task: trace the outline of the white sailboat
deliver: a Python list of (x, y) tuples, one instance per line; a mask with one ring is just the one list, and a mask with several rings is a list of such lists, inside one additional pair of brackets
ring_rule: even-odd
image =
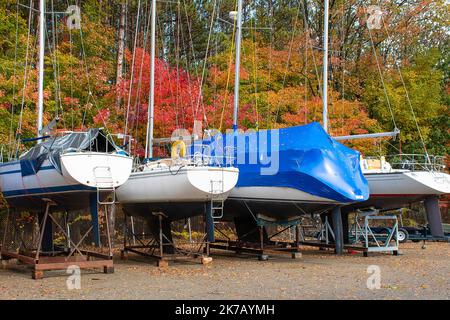
[[(203, 214), (206, 209), (205, 205), (211, 205), (214, 209), (214, 203), (219, 203), (218, 207), (222, 206), (224, 201), (237, 182), (239, 173), (238, 169), (230, 165), (214, 165), (210, 157), (198, 156), (186, 157), (184, 153), (186, 146), (181, 140), (174, 143), (173, 149), (181, 152), (173, 152), (172, 158), (157, 160), (151, 160), (135, 167), (128, 181), (117, 190), (117, 197), (128, 215), (138, 215), (151, 218), (151, 212), (163, 212), (167, 217), (171, 221)], [(153, 144), (154, 140), (153, 133), (154, 111), (155, 69), (156, 16), (156, 0), (152, 0), (151, 33), (151, 73), (147, 135), (147, 142), (145, 154), (145, 158), (153, 159)]]
[[(386, 161), (386, 155), (378, 158), (361, 158), (360, 165), (370, 189), (370, 196), (368, 200), (360, 203), (356, 203), (346, 207), (343, 211), (350, 212), (356, 209), (375, 208), (383, 211), (404, 208), (414, 203), (424, 202), (427, 217), (433, 236), (444, 237), (439, 206), (439, 197), (450, 193), (450, 175), (445, 172), (444, 157), (431, 155), (427, 153), (422, 155), (418, 154), (402, 154), (390, 156), (390, 161)], [(347, 140), (389, 137), (394, 138), (399, 135), (400, 131), (396, 126), (393, 132), (333, 137), (339, 141)], [(414, 111), (399, 67), (398, 67), (406, 94), (407, 101), (414, 116)], [(426, 153), (427, 152), (424, 141), (422, 142)], [(419, 124), (416, 125), (420, 133)], [(380, 77), (384, 76), (380, 72)]]
[(42, 212), (49, 201), (53, 202), (55, 210), (60, 209), (66, 211), (84, 209), (90, 206), (94, 200), (100, 201), (128, 179), (131, 171), (133, 159), (121, 149), (115, 145), (110, 135), (99, 129), (92, 129), (86, 132), (67, 132), (59, 136), (50, 137), (48, 134), (57, 121), (51, 123), (43, 130), (44, 80), (45, 31), (45, 0), (40, 0), (39, 39), (39, 74), (38, 113), (37, 130), (38, 138), (30, 140), (42, 141), (16, 159), (0, 164), (0, 190), (8, 204), (15, 209)]
[(360, 205), (372, 206), (385, 210), (403, 207), (416, 202), (422, 201), (431, 196), (438, 196), (450, 193), (450, 175), (444, 172), (445, 167), (440, 157), (421, 155), (413, 155), (404, 154), (393, 157), (389, 163), (384, 156), (378, 159), (366, 158), (361, 159), (361, 166), (364, 174), (369, 183), (370, 191), (370, 200)]
[(444, 237), (441, 214), (439, 206), (439, 200), (440, 196), (450, 193), (450, 175), (445, 172), (445, 166), (443, 163), (443, 157), (424, 155), (415, 155), (402, 154), (394, 157), (390, 161), (386, 161), (386, 157), (383, 156), (377, 159), (361, 159), (361, 167), (369, 184), (370, 192), (370, 198), (364, 202), (352, 205), (344, 209), (347, 213), (356, 209), (375, 208), (383, 211), (404, 208), (416, 203), (423, 202), (425, 208), (427, 219), (431, 233), (435, 237)]

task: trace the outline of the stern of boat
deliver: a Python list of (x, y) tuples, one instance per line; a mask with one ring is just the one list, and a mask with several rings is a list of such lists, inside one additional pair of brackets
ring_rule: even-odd
[(225, 199), (231, 191), (236, 185), (238, 180), (239, 174), (239, 169), (232, 167), (192, 167), (192, 169), (188, 170), (187, 175), (188, 179), (192, 186), (204, 193), (209, 194), (216, 196), (223, 196)]
[(115, 188), (125, 183), (128, 179), (131, 173), (133, 161), (132, 157), (120, 154), (111, 154), (95, 152), (75, 152), (64, 154), (60, 156), (62, 173), (65, 178), (71, 179), (85, 186), (96, 188)]

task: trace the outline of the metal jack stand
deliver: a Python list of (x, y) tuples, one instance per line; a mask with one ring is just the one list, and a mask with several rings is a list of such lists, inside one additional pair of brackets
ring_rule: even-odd
[[(32, 279), (42, 279), (44, 276), (44, 271), (57, 270), (66, 270), (71, 266), (76, 266), (81, 269), (102, 268), (104, 273), (113, 273), (114, 271), (110, 238), (107, 211), (105, 211), (109, 246), (109, 254), (107, 255), (96, 252), (81, 249), (81, 246), (86, 238), (93, 230), (93, 226), (90, 227), (87, 232), (83, 235), (78, 243), (74, 243), (68, 234), (67, 229), (59, 224), (51, 211), (51, 207), (57, 204), (48, 199), (42, 199), (47, 202), (46, 209), (41, 222), (39, 230), (39, 238), (36, 249), (30, 248), (21, 236), (20, 240), (21, 244), (19, 250), (10, 250), (5, 235), (2, 247), (1, 256), (2, 260), (16, 259), (24, 264), (32, 266)], [(49, 223), (57, 227), (58, 231), (63, 234), (69, 246), (63, 250), (57, 250), (53, 247), (51, 252), (44, 252), (43, 247), (44, 235), (47, 231)], [(13, 229), (17, 230), (16, 217), (11, 218), (8, 216), (8, 223), (14, 223)]]
[[(171, 235), (164, 233), (164, 224), (168, 222), (163, 220), (168, 217), (162, 213), (153, 213), (157, 220), (158, 228), (158, 235), (146, 237), (146, 234), (134, 234), (134, 227), (131, 231), (128, 226), (128, 218), (133, 218), (125, 212), (125, 219), (124, 246), (121, 252), (121, 260), (127, 260), (129, 252), (149, 258), (156, 259), (157, 265), (159, 267), (167, 267), (170, 261), (180, 261), (199, 260), (204, 265), (209, 263), (213, 260), (207, 256), (209, 253), (203, 255), (202, 248), (206, 245), (207, 247), (206, 234), (198, 244), (198, 248), (194, 250), (187, 250), (177, 247), (173, 241)], [(131, 241), (137, 241), (138, 244), (131, 243)], [(135, 224), (136, 220), (133, 221)], [(168, 251), (173, 251), (169, 253)]]
[[(364, 211), (358, 210), (352, 232), (355, 237), (354, 243), (360, 242), (364, 245), (360, 249), (366, 258), (370, 252), (392, 252), (395, 256), (399, 255), (398, 228), (398, 219), (397, 215), (379, 215), (379, 211), (373, 209)], [(380, 235), (373, 232), (370, 226), (370, 221), (389, 221), (393, 222), (393, 226), (390, 228), (386, 228), (386, 234)], [(361, 225), (360, 220), (364, 221), (362, 227)]]

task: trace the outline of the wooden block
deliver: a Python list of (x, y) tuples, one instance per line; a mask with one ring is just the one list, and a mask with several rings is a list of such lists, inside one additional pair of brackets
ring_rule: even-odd
[(258, 260), (261, 261), (267, 261), (269, 257), (269, 256), (265, 254), (262, 254), (258, 256)]
[(165, 268), (169, 266), (169, 264), (167, 260), (158, 260), (157, 262), (157, 266), (160, 268)]
[(114, 267), (110, 266), (104, 266), (104, 273), (107, 274), (113, 274), (114, 272)]
[(2, 269), (6, 269), (9, 263), (8, 264), (8, 260), (1, 260), (1, 265)]
[(33, 270), (32, 273), (32, 279), (37, 280), (43, 279), (44, 275), (44, 272), (42, 271)]
[(294, 259), (298, 259), (302, 258), (302, 253), (300, 252), (293, 252), (291, 256), (293, 260)]
[(212, 263), (213, 260), (212, 257), (201, 257), (201, 262), (204, 266), (205, 265)]

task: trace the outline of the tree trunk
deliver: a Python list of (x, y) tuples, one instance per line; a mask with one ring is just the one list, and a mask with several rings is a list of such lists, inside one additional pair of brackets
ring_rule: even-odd
[[(116, 86), (120, 85), (122, 81), (123, 70), (124, 52), (125, 42), (124, 44), (125, 34), (125, 27), (126, 9), (126, 5), (125, 0), (123, 0), (121, 6), (120, 22), (119, 31), (118, 48), (117, 63)], [(120, 107), (121, 99), (119, 94), (117, 92), (116, 97), (116, 106), (117, 110)]]

